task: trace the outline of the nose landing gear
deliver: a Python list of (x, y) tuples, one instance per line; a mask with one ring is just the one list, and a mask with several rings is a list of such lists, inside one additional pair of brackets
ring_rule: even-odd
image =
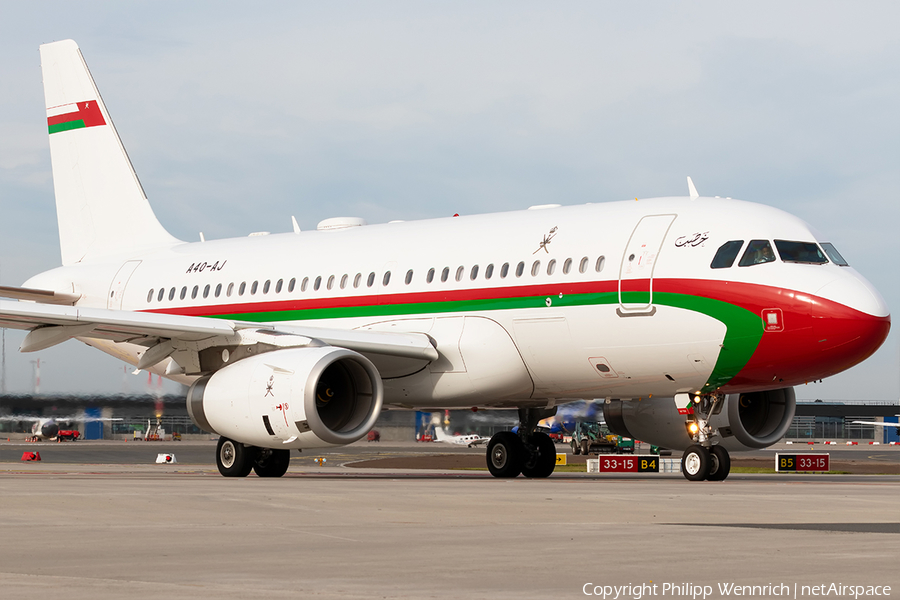
[(721, 446), (713, 444), (713, 439), (720, 436), (717, 429), (709, 424), (709, 417), (720, 409), (725, 396), (719, 395), (707, 395), (701, 398), (698, 394), (694, 399), (691, 410), (692, 417), (685, 423), (688, 433), (696, 443), (685, 450), (682, 459), (682, 472), (689, 481), (722, 481), (727, 477), (730, 471), (731, 463), (728, 451)]

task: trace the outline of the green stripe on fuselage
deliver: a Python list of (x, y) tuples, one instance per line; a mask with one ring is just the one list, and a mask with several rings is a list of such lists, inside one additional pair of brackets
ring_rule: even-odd
[[(263, 323), (365, 317), (385, 317), (429, 314), (541, 308), (546, 306), (565, 307), (620, 304), (618, 292), (606, 293), (564, 295), (561, 299), (557, 296), (540, 296), (452, 301), (356, 306), (216, 315), (217, 318)], [(654, 303), (701, 313), (722, 322), (726, 327), (726, 333), (719, 356), (703, 391), (712, 391), (728, 382), (744, 367), (753, 354), (763, 334), (763, 326), (761, 317), (741, 307), (722, 301), (703, 297), (680, 294), (655, 292), (653, 296)], [(647, 292), (625, 292), (622, 301), (629, 304), (646, 304), (649, 300)]]

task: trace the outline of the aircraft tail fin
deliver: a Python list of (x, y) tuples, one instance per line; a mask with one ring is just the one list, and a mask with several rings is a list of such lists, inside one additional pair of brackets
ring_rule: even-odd
[(90, 259), (180, 243), (164, 229), (155, 216), (78, 47), (72, 39), (41, 45), (40, 50), (62, 260), (64, 266)]
[(436, 440), (440, 442), (450, 441), (450, 437), (444, 430), (442, 426), (435, 426), (434, 428), (435, 436)]

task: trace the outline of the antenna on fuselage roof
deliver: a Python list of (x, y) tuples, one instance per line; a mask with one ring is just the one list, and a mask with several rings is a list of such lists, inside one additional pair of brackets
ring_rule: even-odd
[(294, 234), (298, 234), (302, 231), (301, 230), (295, 217), (292, 215), (291, 217), (293, 229)]
[(687, 179), (688, 187), (689, 191), (689, 195), (692, 200), (699, 198), (699, 195), (690, 176), (688, 176)]

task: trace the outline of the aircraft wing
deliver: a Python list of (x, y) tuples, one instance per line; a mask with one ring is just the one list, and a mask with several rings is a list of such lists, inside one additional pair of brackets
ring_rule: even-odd
[(861, 421), (853, 421), (850, 423), (857, 424), (861, 424), (877, 426), (892, 427), (896, 427), (900, 428), (900, 423), (893, 422)]
[[(0, 300), (0, 327), (30, 330), (20, 349), (24, 352), (41, 350), (75, 337), (102, 339), (118, 342), (130, 342), (150, 347), (140, 368), (146, 368), (165, 358), (179, 348), (187, 347), (196, 351), (206, 346), (239, 344), (247, 336), (265, 336), (267, 343), (278, 346), (331, 345), (362, 352), (429, 361), (437, 360), (439, 354), (426, 334), (348, 330), (290, 325), (265, 324), (213, 318), (66, 306)], [(165, 347), (154, 354), (151, 350), (166, 343)], [(159, 359), (152, 363), (147, 355)]]

